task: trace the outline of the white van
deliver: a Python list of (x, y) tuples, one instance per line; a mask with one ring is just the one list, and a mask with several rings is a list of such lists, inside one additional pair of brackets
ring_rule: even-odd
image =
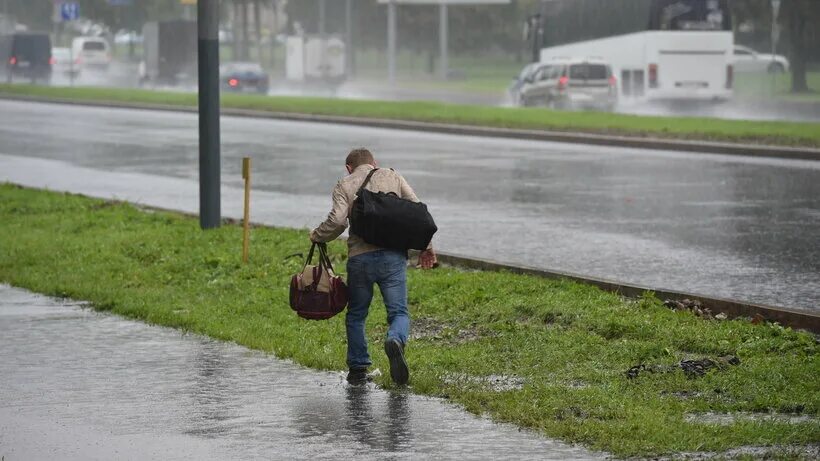
[(110, 46), (104, 38), (98, 37), (77, 37), (72, 42), (72, 53), (75, 60), (82, 68), (94, 68), (103, 70), (107, 70), (112, 60)]
[(617, 82), (608, 63), (598, 58), (555, 59), (547, 63), (543, 63), (529, 75), (525, 79), (520, 91), (519, 101), (522, 106), (544, 105), (551, 108), (564, 109), (584, 108), (611, 111), (616, 107), (618, 97)]

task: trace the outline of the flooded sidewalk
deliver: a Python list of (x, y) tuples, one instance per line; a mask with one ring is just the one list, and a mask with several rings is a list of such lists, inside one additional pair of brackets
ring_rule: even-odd
[(542, 437), (532, 432), (478, 418), (442, 400), (417, 396), (405, 391), (383, 391), (372, 385), (360, 387), (347, 386), (341, 373), (315, 371), (237, 345), (93, 311), (76, 302), (53, 299), (0, 284), (0, 456), (7, 461), (38, 459), (165, 459), (169, 460), (284, 459), (601, 459), (603, 455)]

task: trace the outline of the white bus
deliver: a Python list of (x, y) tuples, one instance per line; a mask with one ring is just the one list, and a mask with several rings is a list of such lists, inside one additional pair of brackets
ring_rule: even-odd
[(651, 0), (647, 30), (544, 48), (540, 52), (540, 62), (547, 63), (556, 59), (591, 57), (606, 60), (611, 66), (618, 84), (619, 100), (698, 100), (723, 101), (731, 98), (733, 82), (733, 34), (727, 0)]

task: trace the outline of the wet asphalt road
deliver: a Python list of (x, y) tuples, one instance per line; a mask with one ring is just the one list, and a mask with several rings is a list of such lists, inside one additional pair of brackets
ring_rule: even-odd
[[(343, 159), (349, 147), (370, 146), (384, 166), (393, 167), (406, 176), (437, 219), (440, 229), (434, 242), (443, 251), (590, 275), (650, 286), (798, 308), (820, 309), (820, 162), (750, 158), (467, 137), (381, 129), (223, 117), (223, 214), (240, 216), (241, 156), (254, 156), (254, 220), (303, 228), (317, 224), (330, 208), (329, 192), (343, 172)], [(193, 114), (94, 108), (0, 101), (0, 179), (141, 201), (148, 204), (196, 210), (197, 122)]]
[(372, 386), (348, 387), (340, 373), (312, 371), (243, 347), (91, 311), (74, 302), (60, 301), (0, 284), (0, 458), (7, 460), (147, 460), (354, 459), (358, 460), (437, 459), (601, 459), (602, 455), (547, 439), (509, 425), (499, 425), (471, 415), (442, 401), (399, 391), (386, 392)]

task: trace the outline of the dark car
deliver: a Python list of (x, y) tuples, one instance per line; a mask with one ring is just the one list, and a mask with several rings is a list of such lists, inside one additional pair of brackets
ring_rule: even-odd
[(38, 81), (50, 82), (53, 62), (50, 35), (43, 33), (21, 32), (12, 34), (0, 36), (0, 57), (3, 61), (0, 65), (0, 71), (5, 81), (11, 83), (16, 78), (24, 78), (34, 83)]
[(221, 86), (224, 91), (243, 92), (255, 92), (264, 94), (268, 93), (269, 79), (268, 75), (258, 63), (238, 62), (225, 64), (220, 70), (220, 76)]

